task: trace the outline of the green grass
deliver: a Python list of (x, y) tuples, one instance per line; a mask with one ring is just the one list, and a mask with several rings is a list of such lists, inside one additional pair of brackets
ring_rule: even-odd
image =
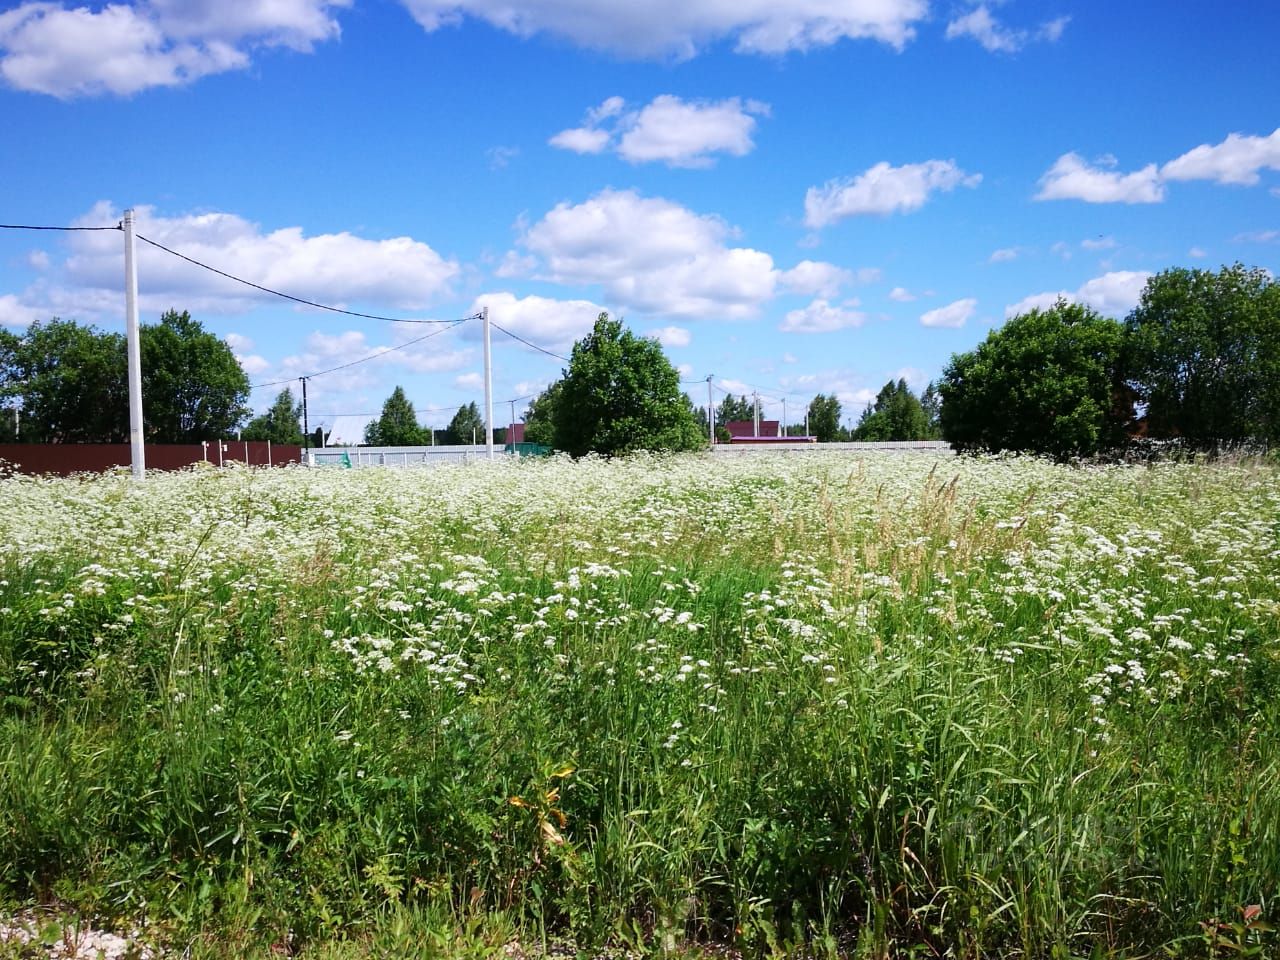
[(1241, 912), (1255, 903), (1271, 918), (1280, 880), (1280, 468), (1251, 462), (1078, 469), (1032, 461), (760, 456), (729, 464), (704, 458), (534, 463), (435, 471), (203, 471), (154, 478), (0, 482), (5, 553), (0, 589), (0, 894), (13, 909), (39, 904), (125, 926), (144, 921), (156, 940), (200, 956), (249, 956), (287, 948), (315, 958), (428, 953), (487, 956), (511, 942), (692, 954), (729, 945), (748, 953), (869, 957), (1187, 958), (1266, 955), (1280, 944)]

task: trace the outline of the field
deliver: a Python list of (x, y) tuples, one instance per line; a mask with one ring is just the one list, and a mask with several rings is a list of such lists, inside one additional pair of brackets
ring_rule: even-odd
[(200, 469), (146, 479), (0, 480), (0, 914), (39, 905), (114, 928), (141, 926), (176, 955), (342, 957), (537, 953), (551, 943), (679, 955), (1086, 958), (1273, 956), (1280, 946), (1262, 922), (1280, 909), (1280, 467), (1259, 461), (1074, 468), (1031, 460), (820, 454), (499, 463), (421, 470)]

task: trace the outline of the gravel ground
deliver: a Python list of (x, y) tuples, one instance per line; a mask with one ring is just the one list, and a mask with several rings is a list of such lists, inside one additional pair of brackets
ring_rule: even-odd
[(75, 918), (40, 915), (33, 912), (26, 912), (10, 917), (0, 918), (0, 954), (8, 956), (8, 951), (16, 947), (15, 955), (26, 960), (48, 957), (52, 960), (158, 960), (158, 955), (142, 942), (140, 931), (132, 931), (126, 936), (85, 925)]

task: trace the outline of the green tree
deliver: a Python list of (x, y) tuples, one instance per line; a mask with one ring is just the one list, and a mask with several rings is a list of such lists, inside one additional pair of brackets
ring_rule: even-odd
[(731, 394), (727, 394), (725, 398), (716, 410), (717, 427), (724, 427), (728, 422), (754, 420), (754, 408), (749, 398), (744, 394), (740, 399)]
[(920, 398), (921, 407), (925, 415), (926, 429), (926, 435), (923, 439), (936, 440), (942, 438), (940, 421), (941, 405), (941, 398), (936, 382), (930, 381)]
[(554, 446), (555, 434), (555, 411), (559, 401), (563, 380), (557, 380), (551, 384), (533, 400), (524, 416), (525, 429), (524, 438), (526, 442), (540, 444), (550, 447)]
[(927, 417), (919, 399), (912, 393), (904, 379), (899, 379), (896, 383), (892, 380), (886, 383), (879, 393), (873, 405), (864, 410), (852, 435), (854, 441), (901, 441), (926, 439), (928, 430)]
[(301, 426), (302, 414), (302, 406), (300, 401), (295, 401), (291, 388), (286, 387), (278, 395), (271, 408), (264, 414), (253, 419), (241, 433), (241, 439), (253, 441), (270, 441), (276, 444), (303, 444), (303, 435)]
[(819, 393), (811, 402), (808, 409), (808, 416), (811, 434), (820, 442), (834, 442), (840, 438), (841, 430), (840, 426), (841, 404), (835, 395), (827, 396)]
[(1047, 454), (1060, 459), (1091, 454), (1122, 441), (1129, 414), (1116, 399), (1121, 395), (1120, 366), (1124, 327), (1087, 307), (1061, 300), (1053, 307), (1016, 316), (994, 331), (975, 350), (952, 356), (940, 383), (942, 436), (962, 449), (1010, 450)]
[(416, 446), (429, 442), (429, 435), (418, 423), (415, 412), (402, 387), (397, 385), (384, 403), (379, 418), (369, 423), (366, 427), (364, 440), (366, 444), (377, 446)]
[(160, 443), (190, 443), (231, 436), (248, 413), (245, 403), (249, 393), (248, 377), (225, 341), (207, 331), (185, 311), (168, 310), (157, 325), (144, 325), (139, 331), (144, 419), (147, 440)]
[(446, 442), (450, 444), (483, 444), (486, 439), (485, 423), (474, 401), (460, 406), (446, 429)]
[(555, 412), (555, 446), (577, 457), (590, 452), (612, 455), (641, 450), (689, 451), (705, 446), (689, 399), (680, 389), (678, 375), (655, 340), (636, 336), (605, 313), (600, 314), (591, 333), (574, 346)]
[(7, 342), (4, 392), (21, 403), (21, 441), (34, 443), (121, 442), (128, 440), (128, 402), (124, 336), (98, 332), (92, 327), (56, 318), (33, 323), (21, 337)]
[(1138, 305), (1126, 320), (1126, 375), (1140, 402), (1145, 403), (1148, 436), (1181, 437), (1198, 446), (1210, 447), (1225, 442), (1280, 440), (1280, 285), (1263, 270), (1236, 264), (1217, 271), (1178, 269), (1165, 271), (1149, 279)]

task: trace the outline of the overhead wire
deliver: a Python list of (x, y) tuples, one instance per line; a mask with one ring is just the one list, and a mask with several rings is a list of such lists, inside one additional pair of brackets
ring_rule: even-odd
[(252, 385), (250, 389), (254, 390), (304, 379), (311, 379), (367, 362), (427, 340), (446, 332), (451, 329), (476, 317), (468, 317), (446, 322), (448, 326), (442, 327), (428, 334), (413, 339), (392, 347), (385, 348), (361, 358), (323, 370), (314, 373), (289, 377)]
[(568, 358), (541, 347), (506, 329), (491, 320), (489, 325), (510, 337), (537, 351), (567, 363), (570, 362)]
[(339, 314), (360, 318), (399, 323), (428, 324), (446, 324), (454, 321), (403, 318), (363, 313), (320, 303), (279, 291), (248, 280), (219, 269), (174, 250), (141, 234), (136, 234), (138, 239), (171, 255), (213, 273), (257, 290), (294, 302), (315, 308)]
[(118, 231), (123, 228), (118, 224), (114, 226), (58, 226), (15, 224), (0, 224), (0, 229), (38, 231), (79, 232), (112, 231)]

